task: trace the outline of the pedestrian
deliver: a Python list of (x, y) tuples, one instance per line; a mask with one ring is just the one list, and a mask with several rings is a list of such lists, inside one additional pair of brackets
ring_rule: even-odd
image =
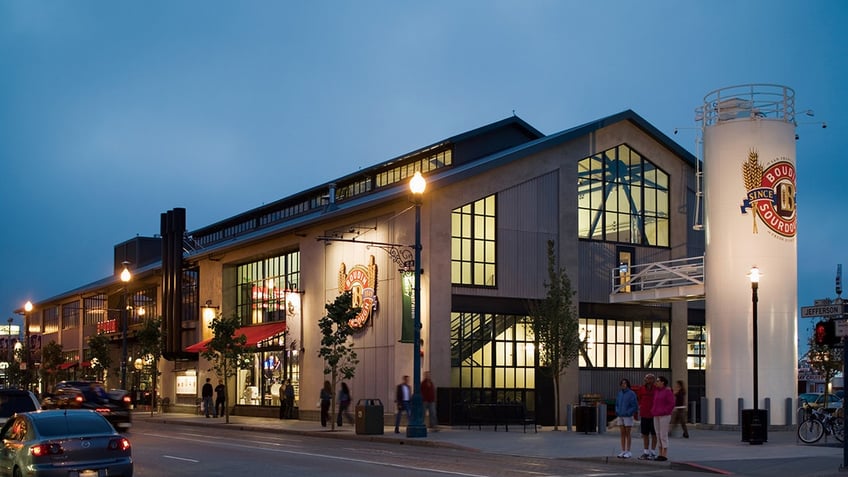
[(668, 384), (668, 380), (663, 376), (657, 377), (655, 393), (653, 399), (652, 412), (656, 434), (659, 441), (659, 454), (654, 459), (658, 461), (667, 461), (669, 427), (672, 415), (675, 405), (675, 398), (673, 393)]
[(632, 457), (631, 448), (632, 439), (631, 432), (634, 421), (634, 415), (638, 412), (639, 408), (638, 399), (636, 394), (632, 389), (628, 379), (623, 378), (620, 382), (620, 388), (615, 401), (615, 410), (617, 423), (620, 431), (621, 451), (616, 457), (628, 459)]
[(284, 419), (287, 413), (286, 390), (288, 385), (287, 381), (283, 381), (280, 385), (278, 390), (279, 406), (279, 419)]
[(409, 385), (409, 376), (404, 374), (402, 382), (396, 386), (396, 400), (395, 400), (397, 409), (396, 411), (394, 432), (399, 434), (399, 427), (402, 414), (406, 414), (408, 423), (409, 419), (409, 406), (411, 397), (411, 393)]
[(436, 409), (436, 387), (431, 378), (431, 373), (428, 371), (424, 371), (424, 378), (421, 383), (421, 394), (425, 411), (429, 416), (429, 426), (433, 431), (438, 431), (438, 421)]
[(320, 410), (321, 426), (325, 428), (329, 420), (329, 416), (331, 403), (333, 394), (332, 389), (330, 382), (325, 380), (324, 384), (320, 392)]
[(637, 395), (639, 403), (640, 428), (643, 440), (643, 452), (638, 459), (643, 460), (654, 460), (657, 455), (657, 435), (654, 427), (654, 423), (652, 411), (656, 377), (652, 374), (647, 374), (644, 378), (643, 385), (634, 390)]
[(290, 379), (287, 379), (285, 383), (286, 384), (285, 391), (286, 411), (285, 418), (291, 419), (293, 417), (294, 401), (295, 392), (294, 391), (294, 387)]
[(210, 418), (210, 415), (212, 411), (213, 403), (212, 399), (214, 390), (211, 384), (211, 378), (207, 377), (204, 385), (203, 385), (201, 394), (203, 410), (206, 418)]
[(689, 435), (687, 425), (687, 413), (686, 390), (685, 383), (681, 380), (677, 380), (674, 386), (673, 391), (675, 398), (675, 406), (671, 421), (669, 434), (672, 435), (676, 427), (679, 423), (681, 425), (683, 432), (683, 438), (689, 438)]
[(354, 420), (353, 416), (350, 412), (349, 409), (351, 402), (351, 394), (348, 385), (344, 382), (341, 383), (341, 388), (338, 395), (339, 405), (337, 420), (337, 424), (340, 428), (343, 423), (343, 418), (348, 421), (349, 424), (353, 424)]
[(226, 404), (226, 388), (222, 379), (219, 379), (218, 385), (214, 388), (215, 396), (215, 408), (214, 417), (216, 418), (224, 415), (225, 408)]

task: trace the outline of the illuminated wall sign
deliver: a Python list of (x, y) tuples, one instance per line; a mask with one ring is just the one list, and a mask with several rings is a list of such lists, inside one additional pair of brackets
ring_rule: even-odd
[(758, 217), (770, 230), (783, 237), (794, 237), (796, 233), (796, 208), (795, 204), (796, 176), (794, 164), (786, 160), (777, 160), (764, 169), (758, 161), (758, 151), (751, 149), (748, 154), (748, 160), (742, 164), (742, 174), (746, 191), (746, 197), (741, 208), (743, 214), (747, 213), (747, 209), (753, 209), (753, 234), (758, 233), (757, 224)]
[(372, 254), (368, 265), (355, 265), (350, 271), (346, 271), (346, 266), (343, 261), (340, 266), (339, 275), (339, 289), (343, 291), (352, 291), (353, 307), (361, 307), (360, 313), (353, 319), (349, 321), (350, 326), (356, 329), (364, 327), (372, 313), (376, 308), (378, 302), (376, 293), (377, 275), (377, 267), (375, 262), (375, 258)]

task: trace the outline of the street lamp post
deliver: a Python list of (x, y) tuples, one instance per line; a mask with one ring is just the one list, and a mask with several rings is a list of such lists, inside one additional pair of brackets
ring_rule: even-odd
[(413, 352), (413, 392), (411, 402), (411, 411), (409, 423), (407, 427), (407, 437), (427, 437), (427, 431), (424, 421), (424, 412), (421, 391), (421, 294), (421, 212), (422, 196), (427, 184), (420, 172), (416, 171), (410, 181), (410, 189), (413, 195), (415, 203), (415, 242), (414, 261), (415, 265), (414, 276), (414, 329)]
[[(752, 348), (753, 358), (752, 362), (753, 370), (753, 410), (750, 411), (749, 418), (750, 425), (748, 431), (747, 436), (749, 444), (754, 445), (761, 445), (766, 439), (767, 432), (766, 428), (768, 420), (767, 414), (767, 410), (760, 411), (758, 405), (759, 396), (758, 395), (758, 290), (760, 275), (760, 270), (755, 266), (750, 269), (749, 277), (751, 282), (752, 298)], [(744, 441), (745, 427), (743, 424), (743, 439)]]
[(26, 368), (25, 373), (23, 373), (24, 383), (24, 389), (29, 390), (30, 388), (30, 380), (29, 378), (31, 374), (33, 365), (32, 360), (32, 351), (30, 341), (30, 314), (33, 309), (33, 305), (31, 301), (27, 301), (24, 306), (25, 313), (24, 316), (24, 334), (25, 344), (23, 348), (26, 354), (25, 358)]
[(124, 267), (120, 275), (120, 279), (124, 283), (123, 294), (122, 327), (122, 348), (121, 371), (121, 389), (126, 390), (127, 354), (127, 332), (129, 313), (127, 297), (128, 295), (128, 284), (131, 279), (131, 274), (128, 269), (127, 266), (129, 262), (124, 261), (123, 263)]

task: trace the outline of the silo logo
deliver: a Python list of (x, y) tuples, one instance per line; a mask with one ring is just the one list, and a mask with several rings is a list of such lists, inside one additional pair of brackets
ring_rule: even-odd
[(745, 187), (747, 192), (741, 208), (742, 214), (747, 214), (748, 210), (752, 210), (753, 230), (754, 235), (758, 233), (757, 223), (759, 218), (770, 230), (783, 237), (794, 237), (796, 233), (796, 217), (795, 190), (796, 172), (793, 164), (788, 161), (781, 159), (777, 160), (764, 169), (758, 161), (758, 151), (751, 149), (748, 155), (748, 160), (742, 164), (742, 174)]
[(343, 261), (340, 266), (339, 275), (339, 290), (352, 291), (352, 306), (361, 308), (357, 316), (352, 319), (348, 322), (351, 327), (355, 329), (363, 328), (366, 324), (373, 311), (377, 309), (376, 283), (377, 275), (377, 268), (374, 256), (371, 254), (368, 266), (362, 265), (355, 265), (350, 271), (346, 271), (346, 266)]

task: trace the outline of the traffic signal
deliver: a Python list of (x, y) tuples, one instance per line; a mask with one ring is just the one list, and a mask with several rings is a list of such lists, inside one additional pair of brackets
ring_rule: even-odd
[(821, 321), (816, 324), (814, 332), (814, 339), (816, 344), (820, 346), (833, 346), (839, 344), (841, 338), (836, 335), (835, 322), (831, 320), (827, 320), (825, 321)]

